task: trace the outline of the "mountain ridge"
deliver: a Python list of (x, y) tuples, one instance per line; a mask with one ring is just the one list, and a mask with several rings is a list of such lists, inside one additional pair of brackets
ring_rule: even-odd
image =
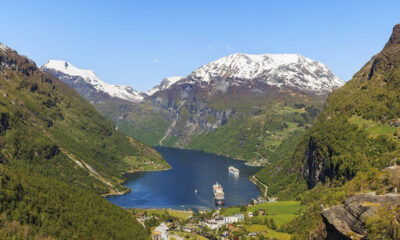
[[(135, 90), (128, 86), (120, 85), (115, 85), (107, 83), (98, 78), (96, 74), (92, 70), (88, 70), (80, 69), (74, 66), (70, 63), (60, 60), (50, 60), (40, 67), (46, 71), (54, 71), (59, 74), (61, 73), (67, 75), (71, 77), (80, 78), (85, 82), (92, 86), (95, 90), (103, 92), (107, 94), (112, 97), (121, 98), (119, 99), (135, 102), (139, 102), (143, 100), (144, 94)], [(71, 81), (78, 81), (78, 79), (74, 79)]]
[(149, 232), (127, 211), (112, 204), (99, 195), (104, 194), (120, 194), (129, 190), (121, 184), (126, 180), (121, 173), (136, 170), (164, 169), (168, 166), (157, 151), (115, 130), (115, 124), (101, 115), (73, 89), (53, 76), (37, 67), (35, 62), (0, 43), (0, 191), (0, 239), (25, 239), (29, 240), (46, 239), (149, 239)]
[[(185, 77), (174, 77), (166, 78), (158, 85), (148, 91), (146, 96), (139, 102), (131, 102), (116, 98), (111, 98), (105, 94), (95, 91), (86, 83), (82, 83), (48, 68), (42, 67), (75, 89), (107, 117), (117, 123), (120, 130), (151, 145), (159, 145), (177, 147), (188, 147), (198, 150), (210, 151), (214, 153), (245, 160), (254, 160), (260, 157), (265, 161), (266, 157), (260, 148), (252, 149), (250, 142), (262, 142), (249, 139), (257, 138), (264, 139), (266, 133), (248, 133), (246, 125), (252, 125), (256, 124), (252, 119), (265, 117), (282, 119), (283, 110), (285, 103), (293, 107), (298, 102), (302, 109), (291, 110), (293, 114), (303, 114), (307, 118), (291, 116), (290, 119), (307, 124), (311, 123), (316, 115), (311, 111), (318, 111), (328, 93), (344, 83), (337, 77), (323, 64), (297, 54), (265, 54), (261, 55), (233, 54), (201, 66)], [(219, 150), (205, 144), (208, 138), (213, 136), (228, 123), (234, 125), (230, 127), (242, 129), (234, 133), (236, 140), (227, 145), (220, 144), (224, 149)], [(249, 142), (249, 150), (255, 153), (242, 155), (238, 152), (230, 150), (244, 142)], [(223, 132), (219, 131), (220, 142), (226, 142)], [(278, 123), (273, 123), (274, 132), (280, 128)], [(272, 111), (268, 108), (281, 109)], [(227, 126), (223, 131), (230, 131)], [(264, 125), (267, 121), (261, 121)]]
[(121, 185), (124, 179), (121, 173), (145, 167), (143, 162), (151, 162), (163, 165), (161, 156), (146, 145), (116, 131), (113, 123), (102, 116), (74, 90), (53, 76), (37, 67), (35, 62), (10, 48), (2, 45), (0, 52), (0, 112), (2, 127), (0, 133), (2, 151), (0, 155), (4, 162), (14, 164), (31, 167), (37, 171), (46, 173), (50, 176), (72, 183), (99, 193), (118, 192), (127, 189)]
[[(302, 90), (308, 90), (318, 92), (329, 92), (333, 89), (343, 85), (343, 81), (331, 73), (327, 66), (321, 63), (302, 56), (298, 54), (264, 54), (258, 55), (252, 54), (236, 53), (216, 60), (201, 66), (186, 77), (196, 81), (209, 82), (217, 78), (236, 79), (240, 79), (246, 81), (257, 79), (261, 79), (267, 84), (280, 87), (285, 86), (297, 87)], [(306, 74), (300, 77), (299, 70), (303, 70)], [(317, 84), (317, 76), (319, 81), (325, 82), (323, 85)], [(302, 85), (294, 80), (304, 81)], [(241, 84), (240, 80), (234, 84)]]
[[(240, 79), (250, 81), (261, 77), (267, 84), (280, 87), (284, 86), (297, 87), (303, 90), (312, 91), (321, 94), (329, 92), (334, 89), (339, 87), (345, 83), (330, 71), (326, 65), (308, 58), (302, 56), (298, 54), (262, 54), (258, 55), (254, 54), (235, 53), (208, 63), (201, 66), (185, 77), (181, 76), (166, 77), (160, 83), (149, 90), (144, 92), (139, 92), (128, 86), (116, 85), (109, 84), (99, 79), (92, 70), (88, 70), (80, 69), (67, 62), (60, 60), (50, 60), (41, 67), (43, 70), (58, 72), (68, 75), (77, 77), (81, 77), (89, 84), (95, 87), (96, 90), (105, 92), (111, 96), (134, 102), (141, 102), (147, 97), (151, 96), (159, 91), (165, 90), (176, 84), (200, 82), (210, 83), (211, 79), (216, 78), (228, 78), (233, 80)], [(303, 65), (304, 71), (308, 72), (309, 76), (306, 75), (305, 83), (301, 83), (294, 81), (301, 78), (295, 65)], [(279, 71), (284, 72), (283, 67), (289, 67), (285, 70), (291, 74), (280, 75)], [(316, 81), (317, 78), (322, 79), (322, 84)], [(280, 78), (281, 81), (274, 81), (274, 78)], [(242, 83), (240, 81), (233, 84), (237, 85)], [(292, 80), (290, 83), (288, 79)]]

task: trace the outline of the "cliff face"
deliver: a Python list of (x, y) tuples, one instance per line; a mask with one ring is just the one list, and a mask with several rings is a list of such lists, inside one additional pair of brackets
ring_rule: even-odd
[(208, 131), (212, 131), (225, 124), (234, 111), (233, 109), (229, 107), (225, 109), (216, 110), (210, 106), (208, 99), (203, 96), (207, 94), (205, 90), (198, 87), (199, 86), (185, 85), (172, 86), (168, 91), (161, 91), (153, 95), (146, 100), (146, 103), (150, 104), (154, 108), (160, 108), (168, 112), (168, 116), (171, 123), (168, 127), (163, 137), (159, 140), (158, 144), (163, 145), (167, 139), (175, 136), (179, 140), (174, 144), (177, 146), (184, 146), (189, 143), (193, 136), (200, 133)]

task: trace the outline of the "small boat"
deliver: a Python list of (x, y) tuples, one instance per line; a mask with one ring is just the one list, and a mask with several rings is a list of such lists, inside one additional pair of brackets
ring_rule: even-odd
[(228, 169), (229, 173), (234, 175), (235, 176), (239, 176), (239, 170), (236, 168), (232, 166), (228, 167)]
[(196, 194), (198, 192), (196, 188), (195, 191)]

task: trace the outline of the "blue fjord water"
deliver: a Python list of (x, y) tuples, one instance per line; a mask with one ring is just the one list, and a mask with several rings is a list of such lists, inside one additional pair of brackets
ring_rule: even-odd
[[(172, 148), (158, 147), (157, 149), (169, 163), (173, 168), (167, 171), (149, 172), (139, 172), (126, 175), (127, 181), (125, 185), (132, 191), (124, 195), (107, 197), (109, 201), (124, 208), (162, 208), (185, 209), (191, 208), (200, 210), (205, 209), (215, 208), (215, 203), (213, 198), (212, 187), (217, 181), (223, 186), (225, 194), (225, 206), (231, 206), (247, 204), (253, 198), (257, 197), (260, 193), (259, 189), (247, 179), (261, 168), (244, 165), (243, 161), (235, 160), (215, 155), (196, 151), (176, 149)], [(240, 177), (234, 177), (228, 173), (228, 166), (234, 166), (240, 170)]]

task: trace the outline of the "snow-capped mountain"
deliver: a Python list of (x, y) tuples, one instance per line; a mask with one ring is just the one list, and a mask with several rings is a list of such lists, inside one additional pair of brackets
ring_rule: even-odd
[(159, 85), (157, 85), (151, 89), (146, 92), (146, 94), (150, 96), (156, 92), (167, 89), (168, 88), (172, 85), (181, 80), (185, 78), (182, 76), (174, 76), (172, 77), (168, 77), (163, 79)]
[(297, 54), (269, 54), (257, 55), (237, 53), (219, 59), (202, 66), (187, 76), (185, 82), (192, 83), (199, 83), (209, 85), (217, 84), (224, 81), (224, 87), (235, 86), (239, 86), (250, 81), (256, 81), (265, 83), (269, 85), (279, 87), (293, 87), (302, 90), (311, 91), (317, 93), (327, 93), (343, 85), (343, 81), (332, 73), (327, 66), (321, 63)]
[[(157, 129), (156, 134), (164, 133), (157, 142), (150, 143), (163, 145), (169, 139), (177, 139), (177, 146), (183, 146), (191, 141), (193, 137), (204, 132), (213, 131), (225, 124), (233, 117), (245, 115), (251, 117), (259, 113), (249, 113), (250, 109), (254, 109), (271, 104), (285, 104), (289, 102), (304, 103), (305, 99), (312, 99), (316, 102), (323, 102), (328, 93), (344, 84), (342, 80), (334, 75), (326, 65), (297, 54), (268, 54), (256, 55), (237, 53), (219, 59), (199, 67), (186, 77), (180, 77), (166, 78), (157, 86), (147, 92), (148, 96), (142, 104), (148, 104), (162, 111), (161, 115), (171, 123), (166, 130)], [(139, 124), (137, 119), (147, 117), (137, 116), (146, 112), (137, 110), (134, 122), (138, 127), (134, 130), (149, 129), (153, 126), (146, 122)]]
[(135, 90), (128, 86), (110, 84), (103, 81), (99, 78), (96, 75), (92, 70), (88, 70), (80, 69), (67, 62), (59, 60), (50, 60), (41, 67), (44, 71), (50, 72), (56, 75), (58, 74), (60, 79), (70, 85), (78, 84), (82, 87), (82, 81), (88, 85), (93, 88), (92, 90), (107, 94), (109, 96), (133, 102), (141, 102), (146, 95)]

